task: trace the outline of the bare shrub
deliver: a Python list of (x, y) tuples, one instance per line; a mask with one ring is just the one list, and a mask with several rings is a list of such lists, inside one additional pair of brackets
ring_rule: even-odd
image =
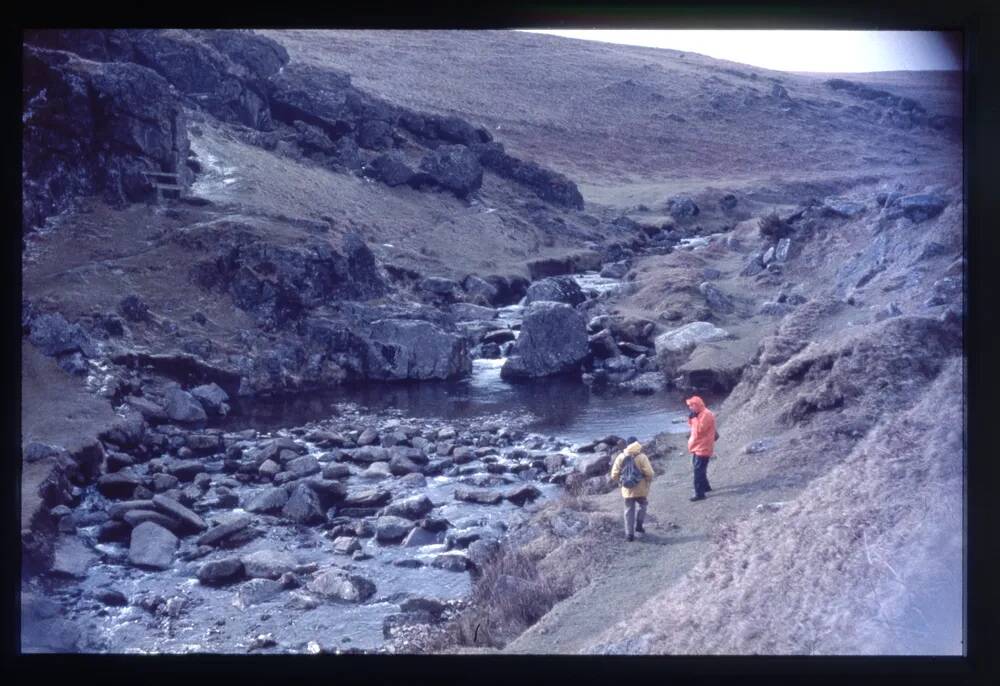
[(777, 211), (773, 211), (768, 214), (763, 216), (760, 220), (759, 226), (760, 234), (765, 237), (775, 239), (783, 237), (788, 234), (789, 228), (786, 222), (778, 215)]

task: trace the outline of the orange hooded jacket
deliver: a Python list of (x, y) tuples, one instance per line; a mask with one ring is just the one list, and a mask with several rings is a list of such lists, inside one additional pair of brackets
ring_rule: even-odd
[(694, 396), (686, 400), (687, 405), (692, 412), (696, 413), (695, 417), (689, 418), (688, 423), (691, 428), (691, 432), (688, 442), (688, 451), (698, 456), (707, 457), (713, 456), (716, 432), (715, 416), (705, 405), (703, 400), (698, 396)]

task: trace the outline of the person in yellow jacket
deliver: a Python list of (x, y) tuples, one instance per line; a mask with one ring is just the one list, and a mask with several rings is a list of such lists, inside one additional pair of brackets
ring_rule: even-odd
[[(624, 451), (618, 454), (614, 459), (611, 472), (611, 478), (615, 483), (619, 481), (626, 459), (634, 459), (637, 467), (644, 477), (638, 484), (630, 488), (621, 485), (621, 492), (625, 502), (624, 516), (626, 535), (626, 540), (630, 542), (634, 540), (634, 532), (644, 533), (643, 523), (648, 503), (647, 498), (654, 472), (648, 457), (643, 453), (641, 443), (634, 441), (625, 447)], [(638, 504), (638, 513), (635, 512)]]

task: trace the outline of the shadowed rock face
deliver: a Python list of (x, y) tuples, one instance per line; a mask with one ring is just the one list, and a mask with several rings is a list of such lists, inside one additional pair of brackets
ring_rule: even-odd
[(24, 56), (23, 124), (23, 228), (28, 229), (41, 225), (47, 217), (68, 208), (74, 196), (99, 194), (114, 205), (151, 198), (152, 190), (142, 171), (166, 171), (180, 173), (182, 185), (188, 182), (190, 173), (183, 166), (189, 147), (186, 131), (186, 119), (176, 93), (168, 82), (151, 70), (133, 63), (95, 64), (69, 54), (26, 46)]

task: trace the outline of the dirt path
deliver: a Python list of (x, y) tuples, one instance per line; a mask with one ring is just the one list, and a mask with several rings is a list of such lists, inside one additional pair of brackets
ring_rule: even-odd
[[(791, 499), (801, 488), (780, 479), (753, 480), (735, 463), (736, 457), (717, 458), (709, 467), (709, 477), (713, 490), (705, 501), (689, 502), (692, 491), (691, 459), (676, 453), (665, 462), (665, 472), (655, 479), (651, 489), (645, 536), (640, 533), (634, 543), (626, 543), (623, 534), (609, 543), (617, 552), (609, 567), (600, 571), (587, 586), (554, 607), (537, 623), (500, 652), (520, 654), (575, 654), (592, 643), (606, 628), (627, 617), (643, 598), (655, 595), (676, 582), (713, 546), (712, 533), (720, 526), (749, 514), (758, 504)], [(604, 511), (620, 514), (622, 501), (617, 491), (594, 499)], [(678, 436), (678, 446), (686, 437)]]

